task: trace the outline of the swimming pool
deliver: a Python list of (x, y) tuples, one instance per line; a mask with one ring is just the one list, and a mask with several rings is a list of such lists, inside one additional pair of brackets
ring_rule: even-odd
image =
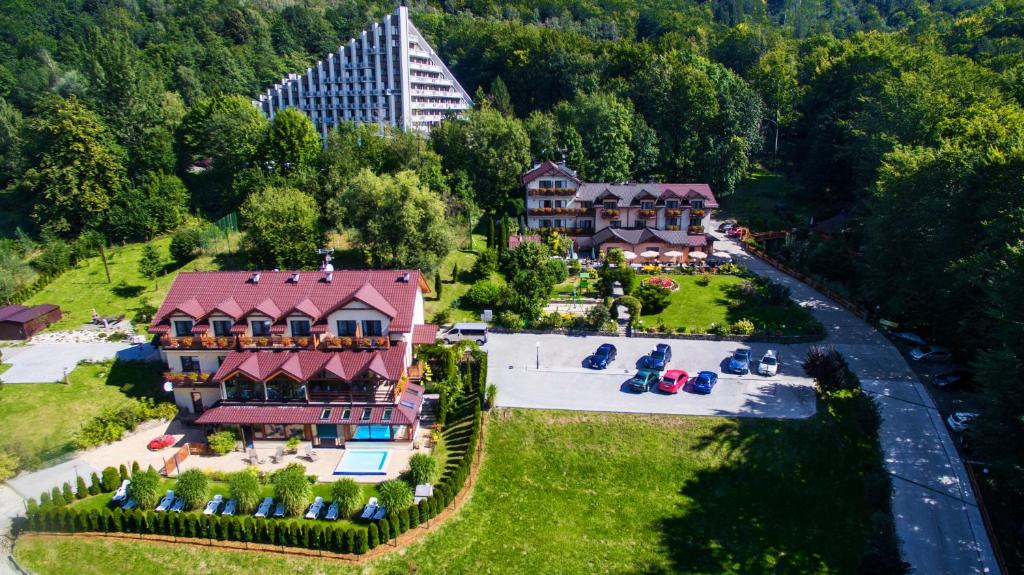
[(335, 475), (386, 475), (385, 467), (389, 453), (387, 450), (359, 450), (351, 449), (346, 450), (333, 473)]

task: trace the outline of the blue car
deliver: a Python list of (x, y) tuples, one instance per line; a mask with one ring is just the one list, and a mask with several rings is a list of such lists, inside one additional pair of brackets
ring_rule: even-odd
[(707, 371), (701, 371), (696, 378), (691, 380), (692, 389), (694, 393), (703, 394), (710, 394), (718, 379), (718, 373)]
[(672, 352), (671, 347), (667, 344), (662, 343), (657, 345), (654, 351), (644, 358), (643, 366), (649, 369), (661, 371), (665, 370), (672, 357)]
[(750, 349), (742, 348), (736, 350), (729, 360), (727, 366), (729, 372), (744, 375), (749, 373), (749, 365), (752, 358)]
[(600, 345), (590, 359), (589, 366), (594, 369), (605, 369), (617, 357), (617, 351), (615, 346), (611, 344), (607, 343)]

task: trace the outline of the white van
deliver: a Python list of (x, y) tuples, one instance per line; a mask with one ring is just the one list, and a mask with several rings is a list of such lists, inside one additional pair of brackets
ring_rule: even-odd
[(758, 371), (761, 375), (770, 377), (775, 375), (778, 373), (779, 363), (777, 352), (774, 350), (767, 350), (759, 363)]
[(487, 342), (487, 323), (456, 323), (447, 331), (442, 334), (441, 339), (447, 344), (451, 344), (459, 341), (470, 340), (482, 345)]

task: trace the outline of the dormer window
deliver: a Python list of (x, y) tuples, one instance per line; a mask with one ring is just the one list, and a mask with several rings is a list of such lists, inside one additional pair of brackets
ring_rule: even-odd
[(354, 336), (356, 331), (356, 321), (352, 320), (337, 320), (337, 336)]
[(652, 201), (641, 201), (641, 209), (648, 210), (654, 209), (654, 202)]
[(252, 335), (256, 337), (265, 336), (269, 336), (271, 324), (270, 320), (254, 320), (250, 322)]
[(617, 202), (613, 200), (607, 200), (603, 202), (603, 207), (606, 209), (615, 209), (617, 206)]
[(362, 411), (360, 418), (361, 421), (366, 421), (370, 420), (372, 411), (372, 408), (368, 407), (364, 407)]
[(290, 327), (292, 336), (310, 336), (311, 333), (311, 329), (309, 320), (290, 320)]
[(692, 200), (691, 199), (690, 204), (693, 209), (703, 209), (704, 205), (704, 201), (702, 200)]
[(389, 421), (392, 419), (393, 409), (391, 408), (385, 408), (382, 415), (381, 420), (384, 421)]
[(213, 331), (215, 337), (226, 337), (230, 335), (230, 331), (232, 326), (232, 322), (228, 320), (215, 320), (211, 322)]
[(677, 200), (666, 200), (665, 204), (666, 208), (673, 209), (678, 209), (679, 205), (679, 201)]
[(362, 332), (364, 337), (377, 336), (382, 336), (382, 322), (379, 320), (362, 320)]
[(194, 323), (190, 320), (176, 320), (174, 322), (175, 336), (180, 337), (190, 336), (192, 333)]

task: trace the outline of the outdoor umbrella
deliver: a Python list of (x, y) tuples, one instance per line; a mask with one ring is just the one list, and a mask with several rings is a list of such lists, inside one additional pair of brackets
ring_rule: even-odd
[(690, 258), (699, 259), (705, 259), (708, 257), (706, 253), (699, 251), (692, 251), (688, 254)]
[(624, 259), (629, 260), (631, 260), (636, 259), (637, 255), (634, 253), (630, 251), (624, 251), (622, 252)]
[(651, 250), (648, 250), (641, 253), (640, 256), (646, 258), (654, 258), (658, 257), (659, 253), (655, 251)]
[(731, 254), (723, 251), (713, 252), (712, 256), (717, 259), (726, 260), (732, 260)]
[(668, 257), (675, 258), (682, 256), (684, 254), (681, 252), (673, 250), (672, 250), (664, 253), (664, 255)]

